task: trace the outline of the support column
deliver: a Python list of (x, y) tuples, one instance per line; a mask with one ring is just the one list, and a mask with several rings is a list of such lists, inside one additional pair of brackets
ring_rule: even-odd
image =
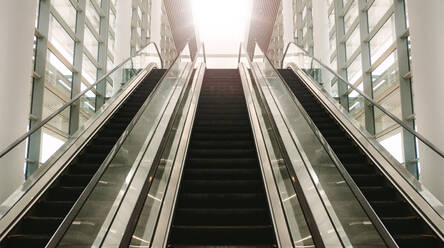
[[(444, 19), (442, 14), (444, 10), (444, 1), (440, 0), (416, 1), (418, 0), (407, 0), (408, 14), (410, 29), (412, 56), (413, 88), (413, 99), (416, 115), (416, 123), (418, 132), (422, 134), (442, 150), (444, 150), (444, 114), (441, 107), (444, 106), (444, 85), (443, 81), (444, 57), (444, 33), (440, 31), (444, 29)], [(442, 178), (444, 174), (443, 158), (438, 157), (428, 148), (424, 147), (420, 141), (418, 145), (419, 149), (418, 154), (420, 162), (420, 179), (431, 192), (444, 203), (444, 181)]]
[[(103, 0), (101, 4), (101, 9), (104, 15), (100, 19), (100, 39), (98, 51), (98, 62), (100, 66), (97, 71), (97, 77), (98, 79), (105, 75), (107, 71), (112, 68), (107, 68), (108, 39), (109, 23), (110, 0)], [(105, 102), (105, 100), (107, 83), (106, 79), (97, 85), (97, 92), (99, 93), (96, 98), (96, 112)]]
[[(346, 48), (344, 39), (345, 35), (345, 30), (343, 10), (343, 0), (333, 0), (335, 5), (335, 18), (336, 28), (337, 50), (336, 48), (337, 54), (337, 70), (338, 74), (344, 78), (347, 78), (347, 74), (345, 66), (346, 62)], [(349, 109), (348, 97), (346, 94), (347, 90), (347, 86), (343, 83), (338, 82), (338, 92), (340, 104), (346, 109)]]
[[(34, 26), (36, 15), (36, 1), (25, 1), (7, 0), (2, 2), (2, 6), (0, 9), (0, 29), (3, 35), (0, 38), (0, 81), (0, 115), (3, 119), (0, 123), (0, 151), (14, 141), (18, 137), (26, 132), (29, 121), (31, 82), (31, 77), (33, 69), (32, 61), (34, 30)], [(0, 159), (0, 182), (2, 182), (0, 189), (0, 203), (24, 181), (24, 171), (26, 151), (25, 143), (17, 147), (9, 154)]]

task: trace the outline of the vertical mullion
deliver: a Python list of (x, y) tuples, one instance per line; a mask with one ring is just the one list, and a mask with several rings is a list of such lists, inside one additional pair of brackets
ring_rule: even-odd
[[(75, 96), (80, 93), (81, 89), (82, 68), (83, 56), (83, 52), (85, 21), (86, 4), (86, 0), (80, 0), (78, 1), (81, 11), (77, 11), (76, 26), (75, 30), (78, 40), (75, 41), (73, 66), (75, 70), (73, 73), (71, 92), (71, 97)], [(69, 133), (72, 134), (79, 129), (80, 107), (81, 102), (80, 99), (71, 105), (70, 114), (70, 118)]]
[[(30, 120), (30, 130), (42, 120), (43, 107), (45, 82), (46, 72), (45, 74), (47, 60), (48, 44), (49, 28), (50, 6), (50, 0), (41, 0), (39, 4), (38, 19), (38, 30), (41, 35), (37, 37), (37, 42), (35, 60), (35, 72), (41, 77), (33, 79), (31, 110), (31, 115), (37, 117)], [(28, 160), (26, 166), (25, 177), (28, 177), (39, 167), (42, 129), (39, 129), (30, 136), (29, 141), (27, 155)]]
[[(98, 61), (99, 67), (97, 71), (97, 79), (105, 75), (107, 68), (107, 54), (108, 44), (109, 16), (110, 0), (102, 0), (101, 8), (105, 15), (101, 16), (99, 33), (100, 39), (98, 51)], [(106, 92), (106, 80), (102, 80), (104, 81), (97, 85), (97, 92), (99, 93), (96, 97), (96, 110), (100, 108), (104, 104), (105, 100)]]
[[(398, 70), (399, 72), (400, 88), (401, 108), (402, 120), (408, 124), (413, 130), (415, 125), (413, 116), (414, 116), (413, 102), (412, 87), (410, 78), (404, 76), (410, 72), (409, 57), (407, 37), (403, 35), (407, 28), (406, 17), (405, 0), (393, 0), (395, 9), (394, 11), (395, 17), (395, 25), (397, 49)], [(419, 174), (417, 162), (417, 154), (415, 137), (409, 132), (403, 128), (403, 139), (405, 163), (407, 170), (417, 178), (419, 178)]]
[[(368, 18), (368, 14), (366, 10), (363, 10), (366, 5), (366, 0), (358, 0), (359, 17), (358, 15), (360, 25), (356, 28), (360, 28), (361, 55), (362, 68), (363, 86), (363, 90), (366, 95), (373, 98), (373, 86), (371, 76), (369, 69), (371, 66), (370, 49), (369, 40), (366, 40), (369, 34)], [(364, 99), (365, 128), (370, 134), (375, 135), (375, 128), (374, 107), (371, 103)]]
[[(347, 79), (347, 74), (345, 66), (346, 64), (346, 51), (344, 38), (345, 36), (345, 31), (344, 16), (342, 15), (343, 9), (343, 0), (334, 0), (335, 8), (336, 36), (336, 40), (337, 44), (336, 48), (337, 52), (337, 71), (340, 76)], [(348, 95), (346, 95), (347, 89), (348, 91), (346, 83), (341, 83), (339, 78), (338, 80), (338, 94), (340, 103), (345, 109), (349, 110)]]

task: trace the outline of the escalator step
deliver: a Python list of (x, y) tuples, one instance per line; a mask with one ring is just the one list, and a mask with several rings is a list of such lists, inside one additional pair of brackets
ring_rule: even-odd
[(229, 169), (236, 169), (240, 168), (242, 169), (251, 168), (255, 168), (257, 167), (259, 162), (256, 158), (238, 158), (234, 159), (232, 158), (216, 159), (190, 158), (186, 168), (202, 168)]
[(179, 201), (178, 208), (232, 208), (234, 205), (238, 208), (253, 208), (257, 207), (266, 206), (265, 197), (264, 193), (184, 193), (180, 195)]
[(231, 209), (227, 208), (221, 209), (213, 208), (209, 209), (195, 208), (188, 208), (186, 209), (180, 208), (176, 210), (175, 221), (175, 225), (188, 225), (190, 224), (200, 226), (234, 226), (257, 225), (267, 225), (269, 221), (267, 214), (267, 210), (264, 208), (253, 208)]
[(172, 225), (172, 231), (173, 243), (181, 243), (199, 245), (213, 245), (222, 244), (226, 245), (261, 244), (268, 243), (274, 239), (273, 229), (271, 225), (261, 226), (189, 226)]
[(196, 193), (248, 193), (255, 192), (257, 193), (262, 192), (261, 184), (262, 182), (258, 180), (197, 180), (183, 180), (181, 186), (183, 191), (189, 193), (193, 192)]
[(222, 169), (206, 168), (204, 169), (187, 169), (184, 174), (184, 179), (204, 180), (202, 179), (213, 180), (213, 179), (220, 180), (225, 179), (229, 180), (256, 179), (260, 178), (260, 174), (258, 170), (252, 169)]

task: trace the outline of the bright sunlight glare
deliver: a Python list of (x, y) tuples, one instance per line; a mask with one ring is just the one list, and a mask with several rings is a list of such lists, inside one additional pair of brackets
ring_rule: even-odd
[(250, 17), (251, 7), (251, 0), (192, 0), (194, 22), (199, 34), (201, 41), (205, 42), (206, 51), (208, 59), (208, 67), (217, 68), (237, 67), (237, 55), (240, 43), (245, 39)]

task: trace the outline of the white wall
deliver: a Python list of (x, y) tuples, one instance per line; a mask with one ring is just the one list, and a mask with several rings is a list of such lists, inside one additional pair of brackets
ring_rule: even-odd
[[(31, 84), (32, 64), (33, 42), (34, 26), (36, 15), (36, 1), (1, 0), (0, 13), (0, 30), (2, 34), (0, 37), (0, 116), (0, 151), (27, 131), (28, 116), (30, 111), (30, 102)], [(25, 146), (21, 145), (13, 150), (14, 152), (0, 159), (0, 180), (1, 184), (0, 191), (0, 203), (24, 181), (24, 170)]]
[(328, 4), (327, 0), (313, 0), (312, 5), (313, 32), (314, 50), (314, 57), (320, 60), (325, 64), (329, 65), (329, 41), (328, 18)]
[[(444, 79), (443, 75), (444, 67), (444, 1), (440, 0), (429, 0), (425, 1), (411, 0), (407, 0), (408, 13), (410, 28), (412, 55), (413, 89), (413, 99), (416, 116), (416, 122), (418, 131), (441, 149), (444, 150), (444, 113), (443, 109), (444, 103)], [(444, 159), (434, 156), (431, 151), (419, 143), (420, 170), (420, 180), (444, 203)]]
[(159, 47), (160, 49), (161, 31), (161, 25), (162, 5), (162, 1), (160, 0), (152, 0), (151, 4), (151, 21), (150, 26), (151, 24), (150, 31), (150, 41), (152, 41), (156, 43)]
[[(115, 60), (114, 64), (117, 65), (123, 61), (130, 56), (131, 48), (130, 49), (131, 41), (131, 31), (132, 9), (132, 0), (119, 0), (116, 4), (116, 26), (115, 31), (116, 35), (115, 40), (116, 40), (115, 49)], [(116, 92), (121, 86), (121, 82), (118, 80), (114, 80), (113, 90)], [(117, 75), (117, 77), (122, 77), (122, 75)], [(117, 73), (121, 73), (120, 69)]]
[[(329, 54), (329, 41), (328, 8), (329, 5), (327, 0), (313, 0), (312, 5), (313, 32), (314, 57), (318, 59), (322, 62), (328, 66), (330, 66)], [(324, 82), (329, 82), (332, 76), (330, 72), (324, 71), (322, 77), (324, 78)], [(331, 84), (325, 84), (324, 86), (327, 91), (331, 92)]]
[(293, 0), (282, 0), (282, 5), (283, 23), (284, 35), (283, 33), (284, 46), (286, 46), (290, 41), (294, 41), (294, 36), (293, 13), (294, 15), (292, 4)]

